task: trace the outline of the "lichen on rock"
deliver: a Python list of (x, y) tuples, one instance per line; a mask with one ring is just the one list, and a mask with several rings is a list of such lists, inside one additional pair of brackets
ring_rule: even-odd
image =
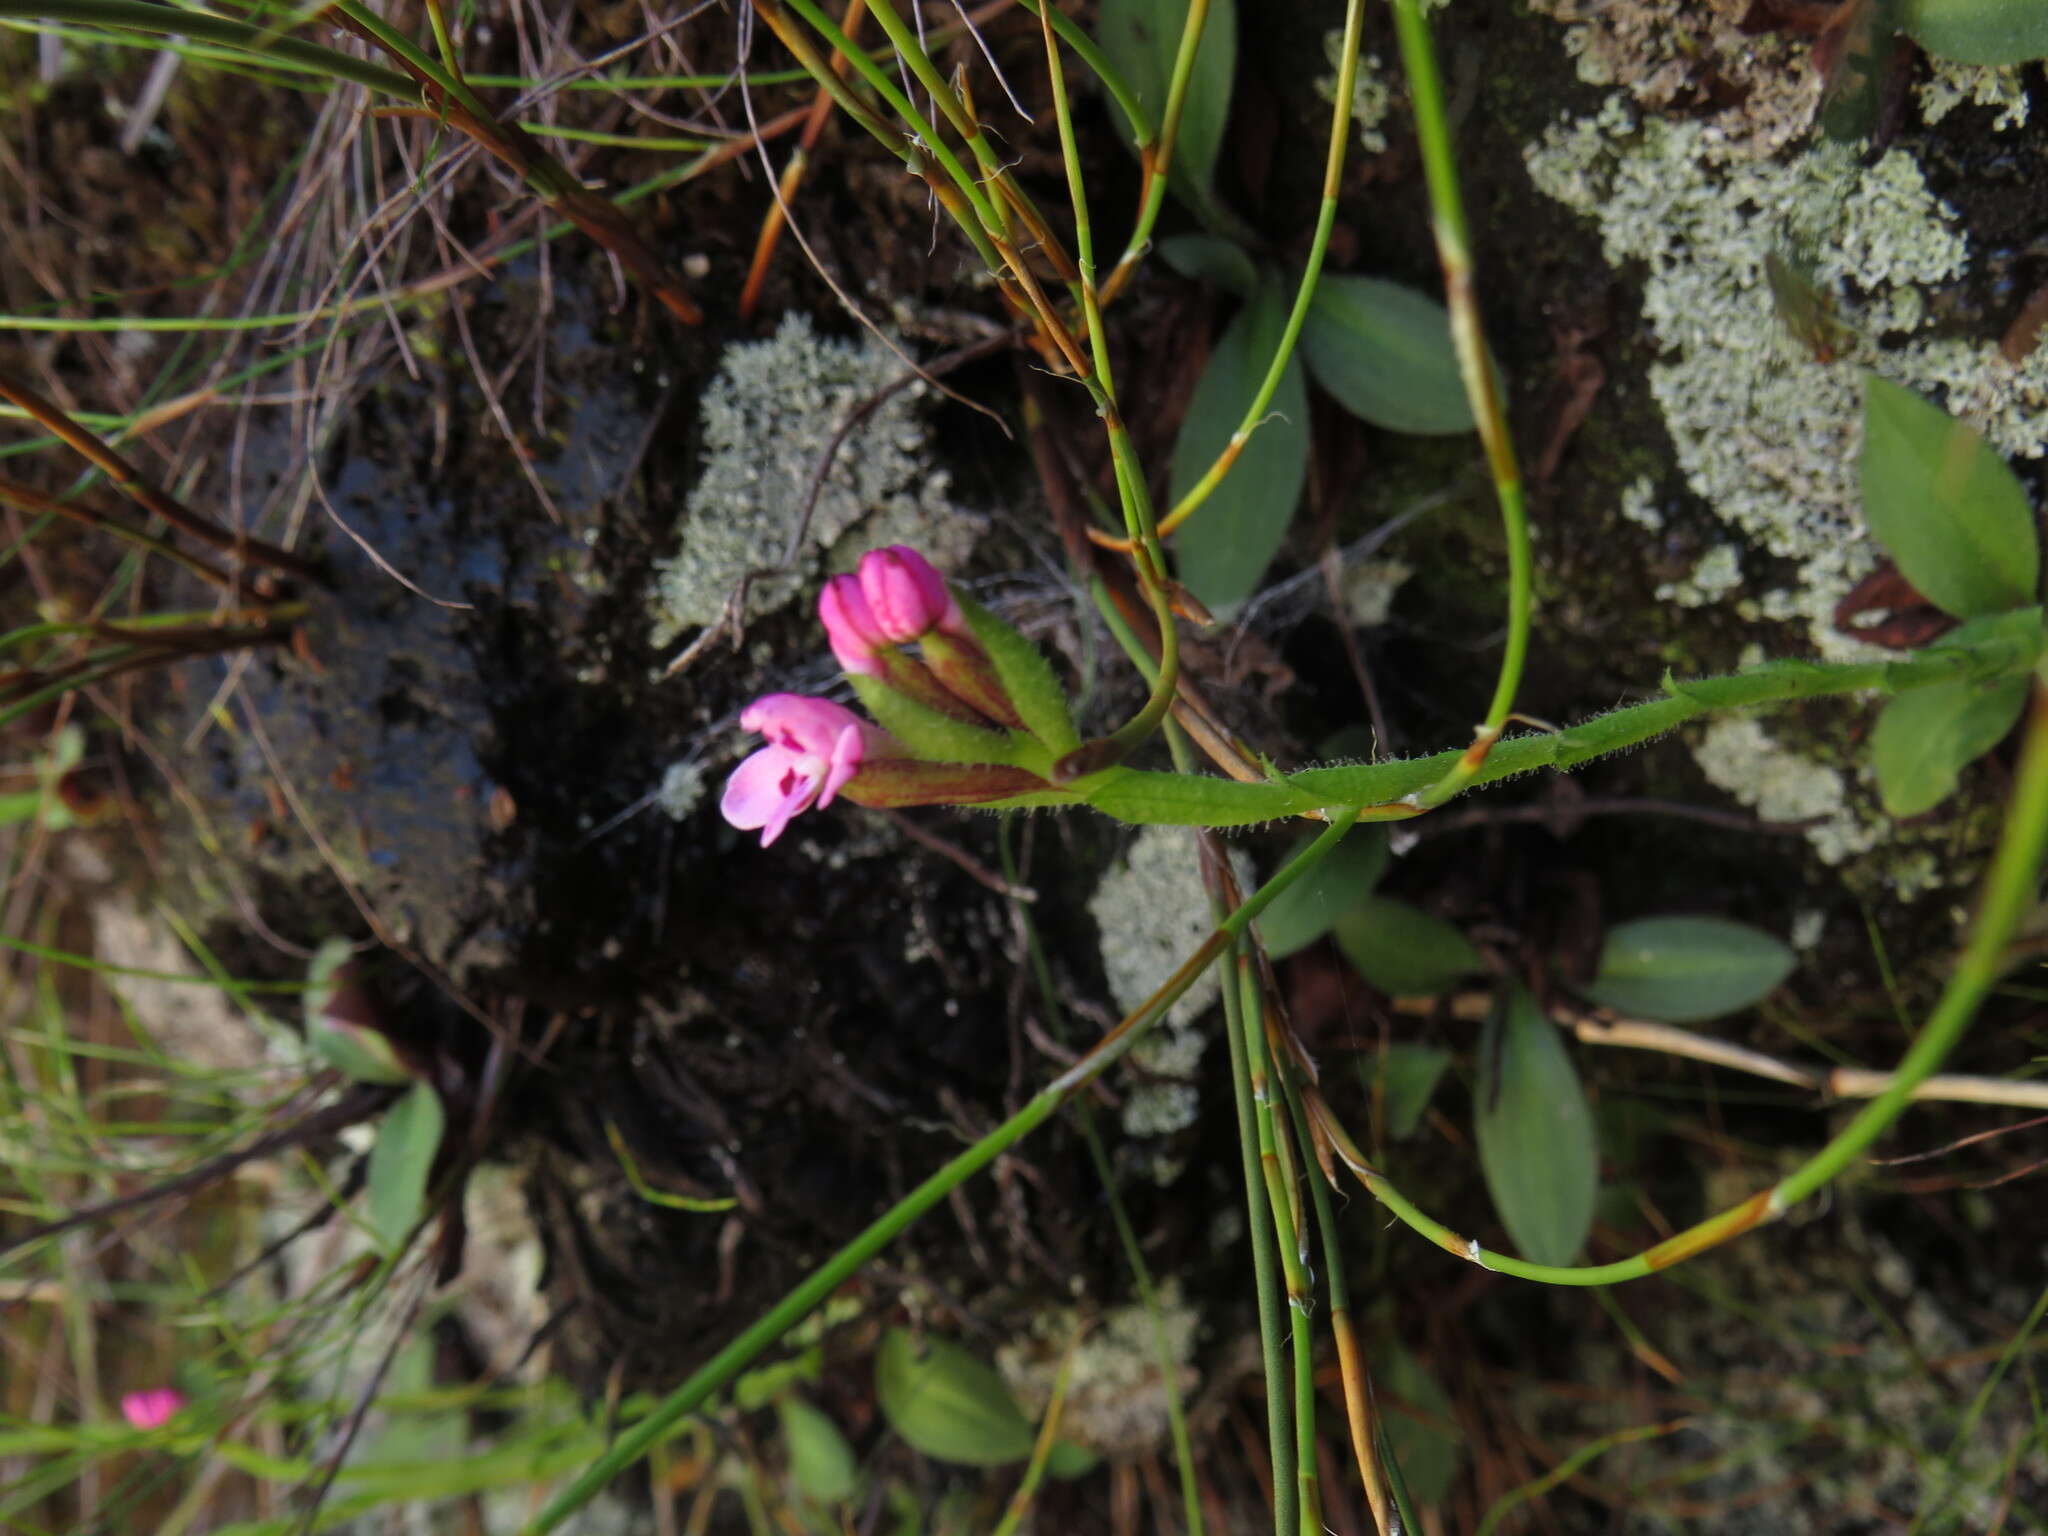
[[(1167, 1392), (1152, 1317), (1141, 1304), (1110, 1309), (1074, 1349), (1061, 1418), (1061, 1434), (1098, 1455), (1128, 1457), (1156, 1450), (1167, 1442), (1170, 1423)], [(1061, 1361), (1083, 1318), (1069, 1309), (1039, 1313), (1033, 1320), (1031, 1333), (997, 1350), (997, 1364), (1027, 1413), (1040, 1417), (1049, 1401)], [(1171, 1385), (1185, 1394), (1195, 1375), (1190, 1365), (1199, 1317), (1182, 1296), (1177, 1279), (1167, 1279), (1157, 1290), (1159, 1317), (1168, 1356), (1181, 1379)]]
[[(793, 536), (821, 457), (852, 411), (891, 385), (904, 372), (904, 361), (872, 336), (850, 342), (818, 336), (807, 315), (791, 313), (769, 340), (733, 344), (700, 403), (703, 468), (687, 502), (677, 551), (659, 564), (649, 604), (655, 642), (665, 646), (688, 629), (717, 622), (737, 584), (750, 572), (777, 565)], [(748, 591), (747, 618), (759, 618), (809, 590), (826, 567), (847, 566), (868, 545), (912, 541), (944, 569), (962, 560), (979, 522), (951, 505), (949, 475), (934, 464), (918, 403), (925, 386), (915, 384), (889, 395), (841, 442), (824, 479), (791, 569), (757, 579)], [(839, 553), (833, 547), (858, 530), (862, 548)]]
[(1709, 780), (1770, 821), (1813, 821), (1804, 834), (1822, 860), (1833, 865), (1878, 846), (1891, 827), (1884, 817), (1860, 815), (1851, 801), (1847, 781), (1841, 771), (1790, 750), (1771, 738), (1752, 716), (1730, 715), (1712, 721), (1691, 744), (1694, 757)]
[[(1201, 881), (1195, 840), (1184, 828), (1146, 827), (1133, 840), (1123, 859), (1103, 878), (1088, 905), (1100, 932), (1100, 954), (1110, 992), (1120, 1010), (1128, 1013), (1143, 1004), (1209, 934), (1213, 925)], [(1127, 1069), (1134, 1081), (1124, 1096), (1123, 1127), (1130, 1136), (1164, 1136), (1193, 1123), (1198, 1109), (1193, 1081), (1207, 1041), (1195, 1024), (1217, 995), (1216, 978), (1206, 969), (1159, 1024), (1127, 1057)], [(1250, 875), (1241, 855), (1232, 855), (1241, 880)]]
[[(1931, 193), (1914, 159), (1896, 148), (1868, 163), (1848, 146), (1824, 142), (1785, 160), (1732, 156), (1710, 121), (1647, 117), (1617, 94), (1594, 117), (1555, 126), (1525, 156), (1537, 188), (1595, 219), (1610, 264), (1642, 264), (1642, 312), (1660, 351), (1648, 375), (1690, 486), (1747, 545), (1796, 563), (1796, 584), (1748, 596), (1742, 611), (1750, 619), (1803, 621), (1818, 653), (1843, 660), (1863, 652), (1831, 622), (1836, 602), (1875, 562), (1864, 531), (1857, 471), (1861, 424), (1859, 363), (1944, 402), (2012, 455), (2037, 455), (2048, 447), (2048, 353), (2014, 368), (1994, 344), (1926, 336), (1929, 290), (1965, 274), (1970, 254), (1953, 212)], [(1792, 335), (1773, 295), (1767, 267), (1772, 257), (1809, 262), (1811, 282), (1835, 309), (1834, 355), (1824, 361)], [(1630, 505), (1646, 527), (1653, 507), (1639, 494)]]

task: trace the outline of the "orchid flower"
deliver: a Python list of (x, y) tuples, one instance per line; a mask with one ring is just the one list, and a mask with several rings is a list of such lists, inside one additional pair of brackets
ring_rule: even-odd
[(138, 1430), (154, 1430), (168, 1422), (184, 1405), (184, 1396), (173, 1387), (159, 1387), (126, 1394), (120, 1399), (120, 1410), (129, 1424)]
[(773, 694), (754, 701), (741, 715), (741, 727), (761, 733), (768, 742), (744, 761), (727, 782), (720, 809), (727, 822), (743, 830), (762, 829), (762, 847), (771, 845), (795, 816), (815, 805), (827, 806), (854, 777), (865, 759), (900, 755), (900, 749), (889, 736), (838, 703), (794, 694)]

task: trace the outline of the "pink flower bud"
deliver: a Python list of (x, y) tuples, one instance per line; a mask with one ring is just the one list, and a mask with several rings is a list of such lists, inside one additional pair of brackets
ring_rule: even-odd
[(127, 1394), (120, 1399), (120, 1409), (125, 1419), (134, 1427), (141, 1430), (154, 1430), (167, 1422), (184, 1406), (184, 1398), (175, 1388), (160, 1387)]
[(919, 640), (934, 629), (953, 634), (965, 633), (961, 612), (943, 577), (920, 553), (906, 546), (898, 545), (868, 552), (858, 565), (858, 581), (874, 621), (883, 637), (897, 645)]
[(818, 612), (832, 651), (845, 672), (876, 677), (884, 669), (879, 649), (889, 643), (871, 611), (858, 579), (853, 576), (836, 576), (827, 581), (819, 595)]
[(741, 726), (764, 735), (767, 744), (747, 758), (729, 779), (721, 800), (721, 813), (731, 825), (745, 830), (762, 829), (762, 847), (771, 845), (795, 816), (815, 805), (825, 807), (854, 777), (865, 759), (901, 755), (894, 740), (847, 709), (830, 701), (791, 694), (774, 694), (755, 701), (741, 714)]

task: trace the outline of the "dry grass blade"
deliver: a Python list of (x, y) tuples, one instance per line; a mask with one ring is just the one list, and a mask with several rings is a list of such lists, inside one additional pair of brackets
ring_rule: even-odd
[(586, 188), (518, 125), (475, 113), (367, 28), (341, 11), (329, 11), (330, 20), (386, 53), (417, 81), (435, 119), (457, 129), (519, 176), (547, 208), (561, 215), (608, 252), (647, 287), (676, 318), (688, 324), (702, 323), (703, 313), (674, 273), (670, 272), (614, 203)]

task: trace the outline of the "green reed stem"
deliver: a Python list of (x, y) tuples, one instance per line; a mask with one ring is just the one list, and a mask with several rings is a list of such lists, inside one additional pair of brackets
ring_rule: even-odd
[(948, 1162), (877, 1219), (671, 1392), (557, 1495), (525, 1529), (524, 1536), (538, 1536), (553, 1529), (664, 1439), (670, 1432), (832, 1294), (842, 1283), (954, 1190), (1034, 1130), (1134, 1045), (1209, 964), (1224, 953), (1268, 904), (1328, 854), (1356, 818), (1343, 816), (1225, 919), (1150, 999), (1133, 1011), (1078, 1061), (994, 1130)]
[(1417, 128), (1453, 339), (1465, 388), (1486, 454), (1499, 505), (1509, 564), (1508, 633), (1493, 698), (1472, 747), (1462, 754), (1441, 779), (1420, 794), (1424, 807), (1439, 806), (1475, 780), (1486, 753), (1508, 722), (1525, 665), (1533, 606), (1533, 568), (1523, 486), (1496, 373), (1487, 348), (1474, 291), (1470, 245), (1445, 100), (1428, 23), (1417, 0), (1390, 0)]
[(1235, 464), (1247, 440), (1265, 419), (1291, 360), (1312, 304), (1335, 221), (1351, 122), (1353, 90), (1362, 28), (1364, 0), (1348, 0), (1341, 57), (1318, 217), (1304, 269), (1288, 318), (1263, 380), (1232, 437), (1209, 468), (1160, 522), (1160, 536), (1168, 536), (1207, 500)]
[(404, 75), (334, 50), (291, 37), (270, 35), (246, 23), (198, 11), (137, 0), (0, 0), (0, 18), (54, 19), (70, 23), (83, 23), (160, 35), (180, 35), (234, 47), (259, 60), (269, 56), (285, 67), (299, 68), (406, 98), (417, 98), (417, 86)]
[[(1256, 1120), (1260, 1160), (1287, 1299), (1294, 1394), (1290, 1410), (1295, 1466), (1295, 1518), (1289, 1521), (1276, 1511), (1276, 1536), (1319, 1536), (1322, 1528), (1320, 1492), (1315, 1452), (1314, 1346), (1311, 1321), (1315, 1298), (1306, 1262), (1307, 1238), (1300, 1201), (1300, 1175), (1276, 1114), (1267, 1050), (1266, 1007), (1253, 952), (1240, 946), (1237, 965), (1249, 1075)], [(1276, 1494), (1282, 1485), (1281, 1466), (1273, 1468)]]
[(1298, 1483), (1289, 1484), (1285, 1471), (1294, 1461), (1293, 1407), (1287, 1392), (1287, 1364), (1283, 1349), (1283, 1304), (1269, 1190), (1263, 1172), (1242, 994), (1238, 986), (1236, 955), (1224, 955), (1218, 963), (1232, 1073), (1260, 1331), (1261, 1352), (1267, 1399), (1269, 1456), (1272, 1466), (1276, 1536), (1293, 1536), (1299, 1519)]

